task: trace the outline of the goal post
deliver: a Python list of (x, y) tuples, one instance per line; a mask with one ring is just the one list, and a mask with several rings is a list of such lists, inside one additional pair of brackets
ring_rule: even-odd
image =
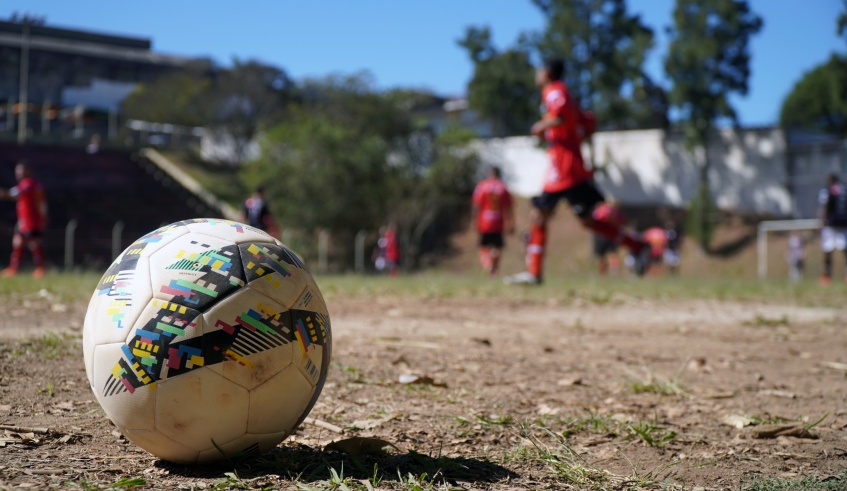
[(767, 258), (768, 256), (767, 233), (774, 232), (821, 229), (822, 225), (822, 221), (818, 219), (796, 219), (792, 220), (775, 220), (759, 222), (758, 227), (757, 240), (758, 272), (759, 278), (764, 279), (767, 277), (768, 263)]

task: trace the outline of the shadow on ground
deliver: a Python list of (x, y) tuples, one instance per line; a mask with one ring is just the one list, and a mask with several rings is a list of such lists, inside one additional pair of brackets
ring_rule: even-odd
[(456, 485), (460, 483), (491, 482), (519, 478), (519, 475), (497, 464), (484, 460), (465, 458), (434, 457), (411, 451), (407, 453), (380, 457), (368, 456), (354, 456), (339, 452), (318, 450), (307, 446), (293, 447), (280, 447), (259, 457), (238, 462), (185, 466), (159, 460), (155, 466), (184, 477), (205, 478), (233, 478), (233, 471), (238, 479), (249, 480), (272, 474), (298, 481), (308, 483), (330, 480), (334, 477), (332, 471), (339, 475), (357, 480), (372, 479), (378, 482), (396, 482), (407, 479), (410, 474), (416, 479)]

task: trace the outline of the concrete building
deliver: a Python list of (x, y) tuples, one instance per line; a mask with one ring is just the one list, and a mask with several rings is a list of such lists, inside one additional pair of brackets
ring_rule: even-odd
[[(817, 194), (827, 174), (833, 172), (847, 176), (847, 142), (829, 136), (785, 131), (776, 127), (739, 129), (726, 128), (715, 132), (708, 147), (710, 189), (718, 207), (724, 210), (772, 217), (809, 218), (817, 214)], [(598, 132), (593, 138), (596, 179), (606, 193), (625, 205), (683, 208), (690, 202), (697, 190), (700, 164), (691, 153), (685, 149), (683, 135), (659, 130)], [(519, 195), (530, 196), (540, 193), (544, 172), (549, 164), (545, 151), (532, 136), (479, 140), (475, 144), (484, 161), (501, 166), (514, 191)], [(584, 145), (583, 152), (587, 162), (592, 162), (590, 146)]]
[[(25, 98), (32, 117), (27, 118), (30, 131), (40, 128), (40, 113), (45, 102), (60, 108), (82, 104), (89, 109), (108, 111), (116, 107), (134, 88), (138, 83), (151, 81), (162, 74), (177, 69), (193, 68), (204, 70), (210, 68), (209, 61), (176, 56), (165, 55), (153, 52), (150, 39), (111, 35), (84, 31), (0, 21), (0, 106), (5, 112), (10, 109), (9, 102), (18, 103)], [(16, 129), (5, 126), (18, 124), (17, 118), (0, 117), (0, 128), (8, 130)]]

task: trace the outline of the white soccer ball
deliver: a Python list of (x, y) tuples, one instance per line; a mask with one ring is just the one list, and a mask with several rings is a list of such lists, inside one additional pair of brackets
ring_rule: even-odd
[(218, 460), (263, 452), (275, 447), (298, 427), (316, 402), (326, 378), (331, 352), (330, 322), (327, 308), (315, 281), (295, 254), (266, 233), (240, 223), (214, 219), (194, 219), (167, 225), (137, 240), (114, 261), (98, 284), (89, 305), (84, 324), (83, 344), (86, 372), (94, 394), (108, 416), (125, 437), (159, 458), (180, 463)]

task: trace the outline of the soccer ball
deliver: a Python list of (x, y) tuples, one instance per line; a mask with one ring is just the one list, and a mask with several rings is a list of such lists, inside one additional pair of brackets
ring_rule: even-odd
[(202, 462), (258, 454), (276, 446), (299, 426), (316, 402), (326, 378), (331, 352), (330, 319), (318, 286), (297, 256), (276, 240), (260, 230), (235, 222), (213, 219), (194, 219), (170, 224), (140, 238), (116, 258), (96, 287), (85, 317), (83, 340), (86, 373), (94, 394), (108, 416), (125, 437), (159, 458), (180, 463)]

